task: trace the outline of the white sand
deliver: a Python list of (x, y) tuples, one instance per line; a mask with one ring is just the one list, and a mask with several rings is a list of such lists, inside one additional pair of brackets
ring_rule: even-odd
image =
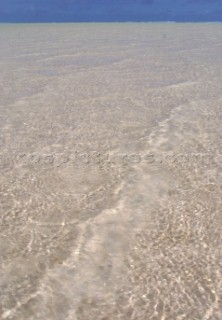
[(222, 178), (221, 164), (222, 142), (221, 138), (222, 84), (222, 24), (133, 24), (0, 25), (0, 146), (1, 229), (0, 250), (2, 256), (0, 284), (3, 319), (36, 320), (112, 320), (116, 319), (155, 320), (218, 320), (222, 318), (221, 196)]

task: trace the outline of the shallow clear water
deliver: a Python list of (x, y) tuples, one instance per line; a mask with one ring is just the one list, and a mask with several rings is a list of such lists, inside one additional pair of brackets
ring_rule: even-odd
[(1, 260), (1, 306), (3, 319), (55, 320), (98, 319), (218, 320), (222, 318), (221, 196), (222, 178), (221, 164), (222, 142), (221, 138), (222, 82), (222, 24), (132, 24), (86, 24), (0, 25), (0, 32), (0, 125), (0, 139), (1, 233), (0, 238)]

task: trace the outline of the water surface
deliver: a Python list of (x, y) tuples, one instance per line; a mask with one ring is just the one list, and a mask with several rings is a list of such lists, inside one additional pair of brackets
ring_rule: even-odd
[(222, 318), (221, 197), (222, 177), (221, 164), (222, 142), (221, 137), (222, 81), (222, 24), (60, 24), (0, 25), (0, 124), (1, 247), (1, 306), (3, 319), (54, 320), (126, 319), (145, 320), (218, 320)]

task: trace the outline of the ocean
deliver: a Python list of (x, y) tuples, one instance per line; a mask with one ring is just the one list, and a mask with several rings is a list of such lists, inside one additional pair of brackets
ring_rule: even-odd
[(78, 23), (72, 24), (0, 24), (0, 169), (1, 203), (0, 247), (2, 259), (0, 283), (2, 319), (46, 320), (103, 320), (107, 319), (164, 320), (218, 320), (222, 318), (221, 194), (222, 182), (222, 134), (222, 24), (168, 23)]

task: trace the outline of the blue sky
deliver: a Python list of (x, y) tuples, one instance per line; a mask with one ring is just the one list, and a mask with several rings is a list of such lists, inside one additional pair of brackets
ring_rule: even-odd
[(222, 21), (222, 0), (0, 0), (0, 22), (61, 22), (110, 21), (197, 21)]

